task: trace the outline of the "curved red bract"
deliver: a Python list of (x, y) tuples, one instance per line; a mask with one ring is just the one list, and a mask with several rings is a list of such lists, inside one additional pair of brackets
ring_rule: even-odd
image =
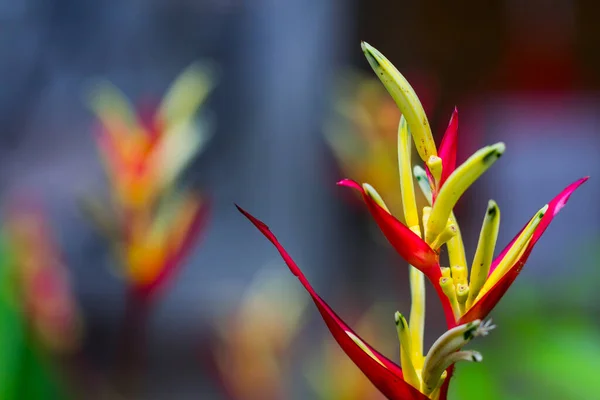
[(441, 276), (438, 261), (438, 254), (422, 239), (380, 206), (371, 198), (357, 182), (347, 179), (338, 182), (338, 185), (348, 187), (357, 190), (361, 193), (366, 204), (375, 221), (378, 225), (390, 243), (402, 257), (410, 264), (421, 271), (432, 280), (437, 279)]
[(384, 235), (399, 254), (403, 258), (410, 264), (422, 272), (430, 281), (434, 287), (441, 301), (445, 315), (448, 327), (452, 328), (456, 326), (456, 322), (448, 299), (441, 289), (439, 282), (441, 275), (441, 271), (438, 260), (439, 256), (429, 245), (392, 215), (378, 205), (364, 190), (357, 182), (347, 179), (338, 182), (338, 185), (348, 187), (357, 190), (361, 193), (369, 211)]
[[(344, 351), (365, 375), (389, 400), (427, 400), (427, 397), (404, 381), (401, 368), (374, 349), (358, 336), (320, 297), (312, 287), (300, 269), (270, 230), (267, 225), (236, 205), (239, 211), (255, 225), (261, 232), (277, 249), (291, 271), (300, 281), (312, 298), (328, 328), (336, 341)], [(351, 333), (360, 339), (377, 359), (377, 361), (364, 351), (351, 339), (347, 332)]]

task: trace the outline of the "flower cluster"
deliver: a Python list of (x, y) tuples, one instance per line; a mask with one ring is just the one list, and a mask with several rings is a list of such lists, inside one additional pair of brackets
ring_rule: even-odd
[[(469, 269), (460, 229), (452, 209), (465, 191), (501, 157), (505, 149), (503, 142), (482, 148), (457, 167), (458, 114), (455, 109), (438, 151), (427, 118), (418, 97), (408, 82), (380, 52), (364, 42), (362, 48), (369, 63), (402, 112), (398, 130), (398, 159), (401, 195), (405, 224), (393, 216), (383, 199), (371, 185), (344, 179), (337, 184), (357, 190), (379, 228), (397, 252), (409, 263), (412, 300), (409, 322), (398, 312), (395, 317), (401, 352), (401, 367), (389, 360), (360, 338), (327, 304), (317, 293), (296, 264), (266, 225), (242, 209), (238, 208), (276, 247), (290, 269), (309, 293), (333, 336), (343, 350), (381, 392), (390, 399), (445, 399), (454, 364), (458, 361), (482, 361), (481, 353), (461, 349), (473, 338), (486, 335), (493, 326), (484, 320), (519, 274), (534, 246), (557, 213), (562, 209), (570, 196), (588, 177), (580, 179), (568, 186), (535, 214), (497, 257), (493, 258), (499, 226), (500, 212), (497, 203), (490, 201), (485, 211), (478, 245)], [(448, 329), (424, 355), (423, 348), (425, 293), (425, 277), (431, 282), (443, 306)], [(416, 207), (414, 179), (430, 204), (420, 212)], [(413, 142), (425, 168), (412, 165), (411, 156)], [(448, 251), (448, 264), (444, 265), (439, 256), (443, 245)]]
[(90, 104), (101, 123), (96, 139), (110, 187), (110, 210), (92, 197), (85, 199), (84, 207), (95, 224), (110, 240), (116, 256), (124, 267), (126, 279), (134, 292), (144, 297), (149, 296), (172, 275), (194, 243), (206, 220), (209, 205), (206, 199), (193, 191), (178, 187), (177, 180), (185, 168), (207, 141), (206, 126), (198, 126), (195, 120), (195, 113), (213, 87), (209, 72), (205, 67), (194, 65), (185, 70), (170, 88), (159, 107), (148, 116), (134, 112), (123, 95), (113, 86), (107, 83), (98, 84), (91, 93)]

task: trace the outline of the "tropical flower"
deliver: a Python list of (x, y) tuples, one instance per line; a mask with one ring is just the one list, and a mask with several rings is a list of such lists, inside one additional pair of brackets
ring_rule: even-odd
[[(486, 210), (481, 234), (469, 277), (464, 247), (458, 224), (452, 210), (461, 196), (504, 152), (506, 146), (502, 143), (483, 147), (456, 169), (456, 155), (458, 116), (455, 110), (438, 152), (426, 116), (419, 100), (409, 83), (379, 51), (363, 42), (362, 47), (368, 61), (402, 112), (398, 133), (399, 176), (406, 225), (394, 217), (377, 191), (367, 183), (361, 185), (351, 180), (341, 180), (338, 185), (353, 188), (359, 192), (380, 229), (399, 254), (410, 264), (411, 304), (410, 323), (398, 312), (395, 319), (401, 346), (401, 368), (386, 358), (356, 335), (317, 294), (301, 271), (265, 224), (240, 208), (241, 212), (275, 245), (292, 272), (309, 292), (333, 336), (344, 351), (382, 393), (390, 399), (445, 399), (454, 363), (458, 361), (482, 361), (479, 352), (460, 350), (473, 337), (486, 335), (492, 325), (482, 321), (494, 307), (520, 272), (534, 245), (574, 190), (588, 179), (583, 178), (571, 184), (550, 202), (539, 210), (496, 259), (492, 261), (499, 224), (500, 213), (497, 204), (491, 200)], [(425, 357), (423, 351), (425, 295), (424, 275), (431, 281), (442, 303), (449, 330), (437, 340)], [(417, 209), (413, 184), (413, 172), (431, 207), (425, 207), (420, 218)], [(420, 158), (424, 161), (426, 169), (411, 166), (411, 133)], [(444, 245), (448, 248), (449, 264), (445, 268), (440, 265), (439, 250)]]
[[(521, 271), (534, 246), (557, 213), (563, 208), (572, 193), (589, 178), (585, 177), (572, 183), (538, 211), (500, 254), (497, 258), (493, 259), (500, 219), (500, 211), (497, 204), (491, 199), (486, 208), (480, 236), (469, 274), (461, 232), (452, 210), (464, 192), (504, 153), (505, 143), (497, 143), (481, 149), (456, 168), (456, 155), (458, 124), (458, 113), (456, 108), (437, 151), (426, 116), (419, 100), (411, 86), (392, 64), (377, 50), (363, 41), (362, 47), (368, 61), (402, 112), (398, 133), (398, 153), (401, 189), (406, 225), (391, 215), (381, 197), (373, 187), (366, 183), (362, 185), (350, 180), (342, 180), (337, 184), (352, 188), (360, 192), (369, 210), (385, 236), (400, 255), (429, 279), (439, 295), (444, 307), (448, 327), (485, 318), (498, 302)], [(424, 208), (420, 218), (416, 209), (412, 171), (424, 195), (431, 205)], [(411, 164), (410, 139), (412, 135), (419, 156), (425, 162), (425, 169)], [(439, 251), (444, 244), (448, 251), (449, 265), (445, 267), (440, 266)], [(412, 269), (411, 280), (419, 275)]]
[(101, 123), (96, 139), (110, 187), (111, 206), (109, 211), (99, 200), (87, 198), (84, 205), (88, 214), (103, 233), (110, 238), (115, 254), (125, 267), (126, 280), (131, 283), (133, 291), (142, 296), (149, 296), (162, 286), (181, 264), (183, 259), (191, 249), (204, 225), (208, 212), (208, 200), (194, 191), (177, 188), (177, 180), (188, 164), (198, 153), (207, 141), (207, 127), (196, 124), (194, 116), (213, 86), (208, 69), (194, 64), (181, 74), (171, 87), (158, 108), (149, 115), (136, 114), (118, 89), (107, 83), (98, 84), (91, 93), (90, 103)]
[(282, 360), (291, 350), (302, 324), (302, 319), (307, 303), (299, 288), (283, 278), (278, 270), (263, 270), (258, 273), (245, 291), (238, 307), (216, 323), (217, 343), (211, 346), (212, 356), (223, 387), (231, 399), (280, 399), (285, 398), (288, 368)]

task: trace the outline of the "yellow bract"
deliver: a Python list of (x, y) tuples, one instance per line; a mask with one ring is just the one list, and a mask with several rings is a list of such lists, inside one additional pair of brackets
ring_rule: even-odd
[(470, 279), (470, 289), (466, 307), (470, 308), (474, 301), (477, 297), (488, 276), (498, 235), (500, 220), (500, 210), (496, 203), (490, 199), (486, 213), (482, 226), (476, 252), (472, 263)]
[(429, 123), (420, 101), (412, 87), (400, 72), (376, 49), (363, 41), (361, 45), (366, 58), (375, 72), (395, 101), (407, 121), (415, 142), (418, 153), (424, 162), (428, 160), (430, 156), (437, 156), (437, 150), (432, 135)]
[(430, 244), (438, 236), (446, 225), (451, 212), (458, 200), (470, 185), (486, 171), (503, 154), (505, 147), (503, 143), (498, 143), (479, 150), (453, 172), (442, 187), (432, 208), (432, 211), (427, 224), (425, 241)]
[(536, 213), (522, 232), (486, 281), (475, 301), (479, 300), (483, 296), (502, 278), (515, 263), (525, 251), (527, 246), (531, 240), (535, 231), (548, 208), (548, 205), (546, 205)]

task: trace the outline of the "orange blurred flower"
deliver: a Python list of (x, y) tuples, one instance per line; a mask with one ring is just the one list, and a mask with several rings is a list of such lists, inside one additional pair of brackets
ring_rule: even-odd
[(171, 86), (158, 108), (147, 117), (134, 110), (118, 89), (106, 82), (97, 84), (91, 92), (90, 103), (101, 123), (96, 140), (108, 179), (111, 200), (109, 209), (95, 199), (88, 198), (85, 202), (85, 209), (101, 231), (110, 238), (117, 257), (123, 264), (125, 277), (135, 292), (143, 296), (148, 296), (155, 292), (180, 265), (191, 249), (206, 222), (208, 211), (208, 200), (194, 191), (178, 188), (177, 182), (180, 175), (203, 147), (208, 138), (208, 127), (195, 121), (195, 113), (212, 89), (212, 81), (210, 71), (207, 67), (194, 64), (186, 69)]

